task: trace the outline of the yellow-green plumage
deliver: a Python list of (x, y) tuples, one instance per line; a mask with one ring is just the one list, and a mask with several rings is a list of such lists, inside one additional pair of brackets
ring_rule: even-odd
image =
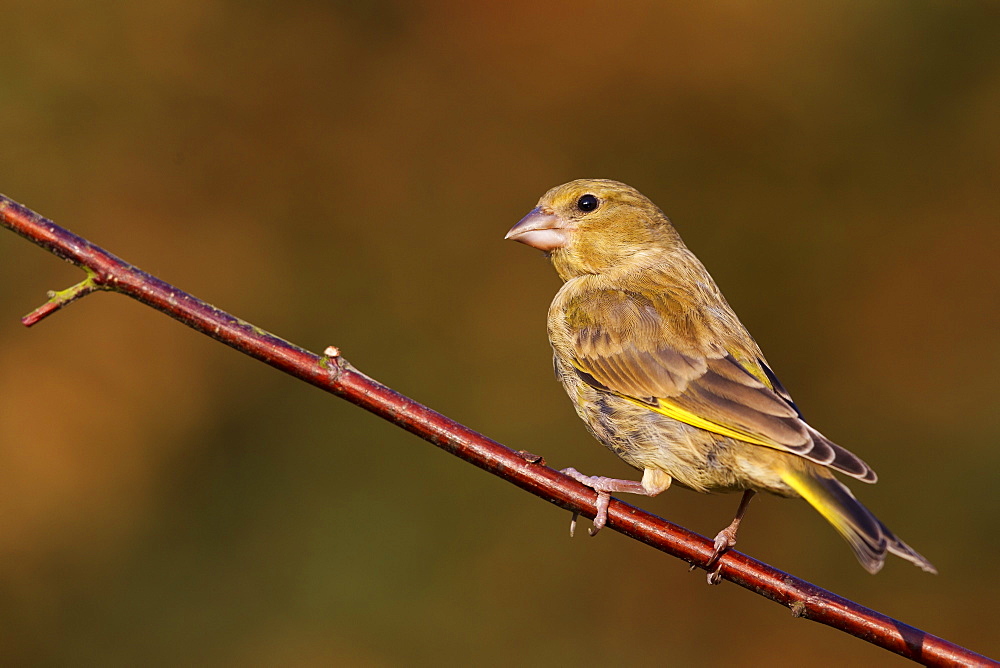
[(622, 183), (605, 180), (578, 180), (550, 190), (507, 236), (546, 251), (564, 284), (549, 309), (548, 330), (556, 371), (578, 413), (595, 437), (644, 475), (640, 490), (617, 486), (610, 491), (635, 491), (652, 495), (664, 490), (674, 481), (701, 492), (753, 490), (806, 499), (849, 541), (863, 566), (872, 573), (880, 569), (889, 551), (933, 572), (931, 564), (893, 535), (833, 476), (832, 469), (870, 483), (877, 477), (861, 459), (830, 441), (807, 424), (706, 270), (684, 244), (666, 216), (639, 192)]

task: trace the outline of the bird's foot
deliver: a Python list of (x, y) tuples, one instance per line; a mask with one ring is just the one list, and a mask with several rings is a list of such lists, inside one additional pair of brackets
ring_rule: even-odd
[(721, 565), (718, 561), (724, 553), (736, 545), (736, 538), (738, 527), (738, 522), (735, 522), (718, 533), (714, 540), (714, 550), (706, 568), (711, 568), (707, 575), (707, 582), (711, 585), (717, 585), (721, 580)]
[[(641, 482), (598, 476), (589, 476), (582, 474), (573, 468), (565, 468), (561, 472), (597, 492), (596, 509), (596, 514), (593, 521), (593, 526), (588, 533), (593, 537), (606, 524), (608, 508), (610, 503), (610, 493), (615, 492), (625, 492), (641, 494), (648, 494)], [(572, 537), (574, 533), (579, 513), (574, 512), (571, 520), (570, 533)]]
[[(607, 517), (607, 512), (610, 502), (610, 492), (597, 491), (597, 498), (596, 503), (597, 513), (594, 518), (592, 528), (588, 529), (588, 535), (595, 536), (606, 523)], [(570, 529), (570, 536), (574, 538), (576, 525), (579, 515), (579, 511), (572, 514)]]
[(707, 577), (708, 584), (713, 585), (718, 584), (721, 580), (721, 564), (719, 560), (724, 553), (736, 545), (737, 533), (742, 519), (750, 501), (757, 493), (753, 490), (745, 490), (742, 497), (735, 516), (730, 525), (718, 533), (714, 540), (714, 550), (706, 566), (709, 571)]

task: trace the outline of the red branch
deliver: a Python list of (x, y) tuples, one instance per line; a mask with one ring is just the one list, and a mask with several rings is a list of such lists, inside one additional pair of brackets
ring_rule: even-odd
[[(356, 370), (333, 346), (322, 356), (309, 352), (216, 308), (144, 272), (0, 194), (0, 224), (88, 272), (87, 280), (62, 292), (49, 293), (50, 300), (23, 320), (29, 326), (95, 289), (118, 292), (146, 304), (207, 335), (267, 364), (345, 399), (413, 433), (435, 445), (554, 504), (593, 518), (596, 496), (593, 490), (546, 466), (543, 459), (528, 453), (514, 451), (399, 393)], [(867, 608), (735, 551), (728, 551), (721, 559), (722, 577), (791, 609), (793, 615), (829, 625), (907, 658), (930, 665), (1000, 666), (996, 661)], [(712, 541), (613, 498), (608, 513), (608, 527), (704, 569), (713, 551)]]

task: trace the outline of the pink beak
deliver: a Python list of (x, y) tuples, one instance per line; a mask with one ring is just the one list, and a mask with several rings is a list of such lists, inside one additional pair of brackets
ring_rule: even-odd
[(543, 251), (548, 252), (563, 247), (567, 244), (569, 229), (567, 229), (565, 221), (554, 214), (540, 207), (536, 207), (510, 229), (504, 239), (512, 239)]

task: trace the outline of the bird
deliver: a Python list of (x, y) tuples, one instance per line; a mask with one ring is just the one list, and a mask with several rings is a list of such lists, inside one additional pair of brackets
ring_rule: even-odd
[(863, 568), (874, 574), (882, 568), (889, 552), (935, 574), (935, 566), (892, 533), (835, 475), (840, 474), (868, 483), (877, 482), (876, 472), (856, 455), (826, 438), (806, 420), (701, 262), (686, 246), (666, 215), (638, 190), (612, 179), (579, 179), (550, 189), (532, 210), (507, 232), (506, 237), (542, 251), (549, 259), (563, 283), (550, 306), (546, 323), (555, 373), (592, 436), (641, 473), (641, 481), (585, 475), (570, 467), (562, 472), (598, 492), (592, 536), (606, 524), (610, 494), (621, 492), (655, 496), (675, 483), (699, 492), (743, 492), (733, 523), (717, 534), (707, 567), (709, 584), (721, 579), (719, 557), (735, 545), (739, 526), (749, 503), (757, 491), (806, 500), (845, 538)]

